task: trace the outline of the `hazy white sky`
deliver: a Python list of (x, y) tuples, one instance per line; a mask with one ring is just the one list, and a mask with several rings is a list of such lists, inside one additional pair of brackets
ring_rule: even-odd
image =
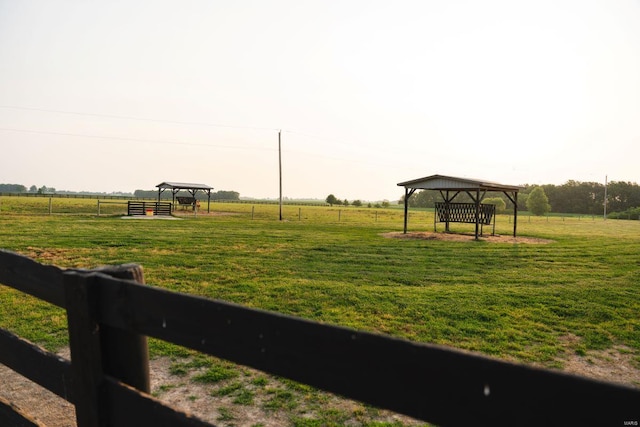
[(352, 200), (397, 200), (403, 193), (397, 182), (435, 174), (480, 178), (510, 184), (561, 184), (570, 179), (582, 181), (640, 181), (640, 0), (477, 0), (417, 1), (330, 0), (228, 1), (196, 0), (100, 1), (0, 0), (0, 182), (54, 187), (60, 190), (125, 191), (153, 188), (162, 181), (205, 183), (219, 190), (234, 190), (247, 197), (278, 197), (278, 130), (282, 128), (283, 196), (325, 198), (329, 193)]

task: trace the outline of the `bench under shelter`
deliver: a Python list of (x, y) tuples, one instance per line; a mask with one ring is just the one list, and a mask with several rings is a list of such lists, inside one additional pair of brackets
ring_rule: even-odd
[[(518, 192), (522, 187), (511, 185), (507, 185), (483, 180), (437, 175), (428, 176), (396, 184), (405, 188), (404, 207), (404, 233), (407, 234), (408, 218), (408, 203), (411, 196), (417, 189), (439, 191), (443, 201), (436, 203), (434, 221), (445, 222), (447, 233), (449, 229), (449, 222), (475, 223), (475, 239), (479, 238), (481, 225), (491, 223), (491, 219), (495, 217), (495, 205), (481, 204), (487, 192), (502, 192), (512, 203), (514, 207), (513, 215), (514, 219), (513, 237), (516, 237), (517, 227)], [(474, 203), (453, 203), (454, 199), (462, 192), (466, 193)]]
[[(175, 209), (177, 199), (181, 205), (192, 205), (195, 210), (196, 203), (196, 195), (200, 190), (207, 195), (207, 212), (210, 212), (211, 191), (213, 187), (203, 184), (172, 182), (164, 182), (157, 185), (158, 191), (158, 201), (160, 201), (162, 193), (167, 190), (171, 190), (172, 194), (172, 202)], [(177, 197), (177, 193), (184, 190), (191, 194), (191, 197)]]

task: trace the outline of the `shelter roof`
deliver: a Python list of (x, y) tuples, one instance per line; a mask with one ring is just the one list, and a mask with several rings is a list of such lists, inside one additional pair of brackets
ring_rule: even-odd
[(502, 184), (484, 180), (437, 175), (436, 175), (425, 177), (399, 183), (397, 185), (407, 188), (435, 190), (444, 190), (467, 191), (471, 190), (494, 191), (518, 191), (523, 187)]
[(171, 182), (163, 182), (155, 187), (157, 188), (168, 189), (189, 189), (210, 190), (214, 188), (204, 184), (189, 183)]

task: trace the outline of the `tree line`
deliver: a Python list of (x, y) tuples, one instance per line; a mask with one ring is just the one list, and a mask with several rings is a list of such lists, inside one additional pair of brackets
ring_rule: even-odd
[(26, 186), (19, 184), (0, 184), (0, 192), (13, 193), (27, 193), (42, 194), (52, 194), (56, 192), (56, 188), (43, 186), (39, 187), (32, 185), (28, 190)]
[[(28, 190), (26, 186), (19, 184), (0, 184), (0, 193), (22, 193), (45, 194), (92, 194), (99, 195), (107, 193), (81, 191), (83, 192), (59, 191), (52, 187), (43, 186), (39, 187), (32, 185)], [(140, 198), (157, 198), (158, 194), (158, 190), (135, 190), (134, 193), (126, 193), (118, 192), (110, 193), (110, 195), (115, 195)], [(211, 200), (240, 200), (240, 194), (235, 191), (221, 191), (211, 192)], [(207, 200), (207, 195), (201, 192), (197, 192), (195, 197), (200, 200)], [(162, 193), (161, 198), (166, 199), (172, 199), (172, 193), (166, 191)], [(192, 196), (189, 192), (184, 191), (178, 193), (178, 196)]]
[[(527, 210), (527, 201), (534, 189), (541, 188), (548, 201), (551, 212), (593, 215), (600, 215), (604, 213), (605, 191), (605, 185), (597, 182), (582, 182), (570, 180), (561, 185), (547, 184), (538, 186), (526, 184), (518, 194), (518, 210)], [(612, 181), (606, 185), (607, 211), (612, 214), (627, 212), (640, 208), (640, 184), (622, 181)], [(430, 208), (434, 207), (436, 201), (440, 201), (441, 197), (438, 191), (424, 190), (416, 193), (409, 198), (409, 206)], [(487, 193), (484, 203), (497, 198), (502, 200), (507, 208), (514, 206), (502, 192)], [(462, 203), (471, 203), (472, 199), (465, 193), (460, 193), (454, 201)], [(404, 204), (404, 194), (399, 201)]]
[[(348, 206), (353, 205), (351, 206), (359, 207), (363, 206), (363, 202), (358, 199), (351, 201), (351, 202), (347, 199), (342, 200), (338, 198), (333, 194), (329, 194), (325, 200), (329, 205), (333, 207), (334, 205), (341, 206)], [(389, 207), (389, 202), (385, 200), (381, 202), (376, 202), (374, 205), (370, 202), (367, 203), (367, 207), (371, 208), (372, 207), (380, 208), (383, 207)]]

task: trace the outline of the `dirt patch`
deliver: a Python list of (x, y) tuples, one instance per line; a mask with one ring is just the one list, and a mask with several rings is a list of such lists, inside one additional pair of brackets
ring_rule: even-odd
[[(473, 234), (421, 232), (411, 232), (409, 233), (395, 232), (382, 233), (383, 237), (389, 238), (413, 240), (434, 240), (445, 241), (466, 242), (475, 240), (475, 235)], [(529, 237), (518, 237), (495, 235), (484, 235), (478, 238), (482, 241), (494, 243), (529, 244), (546, 244), (553, 243), (553, 240)]]
[[(400, 414), (374, 408), (283, 379), (267, 375), (259, 371), (245, 367), (237, 367), (239, 375), (227, 380), (205, 384), (195, 381), (207, 368), (190, 369), (188, 373), (178, 376), (172, 373), (172, 367), (177, 362), (166, 357), (153, 360), (151, 370), (152, 394), (157, 398), (170, 404), (175, 408), (195, 415), (205, 421), (220, 426), (250, 427), (254, 426), (273, 427), (293, 425), (295, 419), (323, 420), (323, 425), (339, 420), (348, 425), (357, 426), (376, 422), (394, 424), (400, 426), (421, 426), (426, 423)], [(179, 364), (191, 363), (192, 359), (178, 359)]]
[(121, 219), (134, 220), (177, 220), (181, 219), (174, 216), (164, 215), (133, 215), (129, 216), (122, 216)]
[(42, 263), (58, 265), (61, 259), (63, 261), (68, 254), (68, 249), (48, 249), (29, 246), (25, 250), (21, 251), (21, 255), (25, 256), (31, 259), (37, 260)]
[(173, 216), (180, 217), (213, 217), (228, 216), (232, 216), (241, 215), (241, 213), (235, 212), (218, 212), (214, 211), (210, 212), (206, 212), (206, 210), (201, 210), (196, 213), (192, 211), (186, 210), (177, 210), (173, 212)]
[(564, 344), (565, 352), (558, 360), (563, 366), (563, 371), (570, 373), (605, 381), (618, 383), (639, 388), (640, 388), (640, 359), (631, 348), (621, 345), (617, 345), (605, 350), (590, 350), (578, 353), (574, 348), (579, 348), (580, 338), (574, 335), (570, 334), (561, 338)]

